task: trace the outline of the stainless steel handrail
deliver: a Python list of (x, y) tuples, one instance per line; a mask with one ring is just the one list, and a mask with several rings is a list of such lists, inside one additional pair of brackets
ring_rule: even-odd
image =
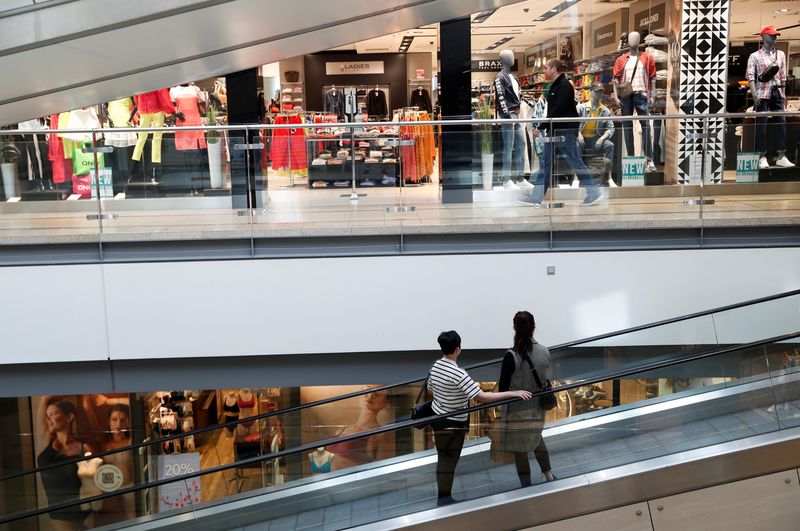
[(466, 126), (516, 123), (529, 124), (527, 123), (550, 124), (595, 121), (610, 121), (618, 122), (651, 120), (684, 121), (694, 121), (710, 119), (728, 119), (764, 117), (783, 117), (800, 116), (800, 112), (790, 111), (767, 111), (756, 113), (722, 113), (711, 115), (664, 115), (589, 117), (506, 119), (454, 119), (406, 122), (407, 121), (367, 122), (348, 122), (293, 124), (252, 124), (213, 126), (184, 126), (139, 128), (135, 127), (120, 128), (72, 129), (44, 129), (35, 131), (19, 130), (0, 130), (0, 136), (15, 135), (81, 133), (126, 132), (173, 132), (177, 130), (226, 131), (238, 131), (284, 129), (327, 129), (331, 128), (362, 129), (370, 127), (438, 126)]

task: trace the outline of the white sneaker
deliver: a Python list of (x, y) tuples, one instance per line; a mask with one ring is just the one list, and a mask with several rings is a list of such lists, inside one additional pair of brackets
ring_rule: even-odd
[(788, 158), (784, 155), (776, 160), (775, 165), (781, 167), (788, 168), (795, 167), (795, 164), (788, 160)]
[(767, 158), (762, 156), (759, 160), (759, 169), (767, 169), (769, 168), (769, 164), (767, 160)]
[(504, 189), (512, 190), (516, 190), (520, 188), (519, 187), (514, 181), (509, 179), (503, 185)]
[(611, 178), (609, 176), (608, 181), (608, 187), (610, 188), (614, 188), (618, 187), (618, 186), (615, 181)]
[(520, 182), (517, 183), (520, 189), (529, 190), (533, 189), (535, 187), (528, 180), (523, 178)]
[(576, 176), (571, 183), (571, 188), (574, 189), (578, 189), (580, 185), (580, 182), (578, 178)]
[(652, 173), (657, 171), (656, 167), (652, 161), (647, 161), (646, 167), (645, 171), (648, 173)]

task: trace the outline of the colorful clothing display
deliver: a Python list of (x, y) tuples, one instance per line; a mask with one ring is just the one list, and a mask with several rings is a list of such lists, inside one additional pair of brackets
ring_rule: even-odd
[[(200, 91), (198, 87), (190, 85), (174, 87), (170, 90), (170, 96), (174, 99), (177, 111), (184, 115), (184, 121), (177, 121), (177, 125), (184, 126), (198, 126), (202, 125), (202, 121), (199, 109), (200, 101)], [(204, 132), (200, 130), (194, 131), (176, 131), (175, 136), (175, 148), (180, 151), (187, 150), (205, 149), (207, 147)]]
[(419, 183), (433, 175), (435, 155), (434, 133), (433, 127), (423, 123), (432, 120), (427, 112), (407, 112), (401, 117), (402, 121), (417, 121), (421, 124), (417, 126), (403, 126), (400, 132), (401, 140), (406, 141), (413, 141), (412, 145), (403, 146), (401, 150), (402, 172), (404, 183)]
[[(308, 172), (307, 164), (307, 154), (304, 129), (288, 129), (282, 128), (273, 130), (270, 154), (270, 158), (272, 162), (272, 168), (280, 175), (307, 176)], [(274, 124), (303, 124), (303, 118), (298, 115), (279, 115), (275, 120)]]
[[(107, 107), (107, 111), (111, 127), (118, 128), (130, 127), (129, 121), (133, 110), (134, 103), (132, 97), (126, 97), (108, 102)], [(107, 144), (116, 147), (127, 147), (135, 145), (137, 140), (137, 135), (133, 132), (116, 132), (112, 133), (105, 133), (104, 136)]]

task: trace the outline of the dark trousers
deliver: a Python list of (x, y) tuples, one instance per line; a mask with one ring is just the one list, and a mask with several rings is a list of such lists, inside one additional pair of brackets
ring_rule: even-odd
[[(40, 134), (35, 134), (30, 136), (26, 136), (21, 143), (22, 151), (22, 158), (26, 158), (30, 160), (30, 166), (32, 170), (31, 178), (38, 182), (52, 185), (52, 169), (51, 164), (48, 158), (48, 152), (49, 148), (46, 139), (46, 135)], [(26, 162), (25, 169), (28, 167)]]
[(543, 196), (550, 185), (555, 155), (559, 153), (564, 154), (567, 164), (579, 178), (580, 183), (586, 187), (588, 193), (595, 193), (597, 185), (591, 173), (584, 163), (579, 152), (577, 137), (577, 130), (555, 130), (554, 137), (564, 136), (564, 142), (556, 144), (547, 141), (544, 145), (540, 168), (535, 185), (540, 186), (536, 191), (536, 196)]
[(460, 422), (446, 419), (432, 423), (438, 459), (436, 470), (438, 493), (439, 498), (451, 496), (455, 472), (468, 428), (468, 421)]
[[(516, 469), (521, 483), (523, 487), (531, 485), (531, 474), (530, 463), (527, 452), (514, 452)], [(543, 437), (539, 444), (534, 450), (534, 455), (540, 468), (543, 473), (547, 473), (552, 469), (548, 452)]]
[[(626, 116), (632, 116), (635, 109), (637, 115), (642, 116), (649, 115), (649, 107), (646, 94), (639, 92), (633, 94), (628, 98), (621, 99), (622, 114)], [(642, 120), (640, 123), (642, 130), (642, 144), (645, 156), (648, 160), (652, 160), (652, 149), (649, 124), (647, 120)], [(623, 127), (627, 156), (634, 156), (634, 146), (633, 125), (632, 121), (623, 121)]]
[[(771, 126), (767, 128), (768, 117), (756, 117), (755, 140), (755, 150), (762, 155), (766, 155), (766, 140), (768, 135), (774, 139), (774, 145), (776, 150), (782, 154), (786, 149), (786, 121), (784, 116), (771, 118)], [(760, 99), (757, 109), (758, 112), (773, 111), (784, 111), (784, 99), (779, 89), (775, 87), (772, 90), (769, 98)]]

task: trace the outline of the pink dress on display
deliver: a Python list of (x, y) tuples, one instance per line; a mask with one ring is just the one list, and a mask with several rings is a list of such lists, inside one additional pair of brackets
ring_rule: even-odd
[[(202, 121), (199, 109), (199, 103), (200, 99), (198, 86), (181, 86), (170, 88), (170, 95), (174, 100), (176, 105), (177, 111), (184, 115), (185, 120), (175, 122), (179, 126), (202, 126)], [(192, 150), (203, 149), (207, 148), (204, 132), (199, 130), (194, 131), (177, 131), (175, 134), (175, 144), (176, 150)]]

